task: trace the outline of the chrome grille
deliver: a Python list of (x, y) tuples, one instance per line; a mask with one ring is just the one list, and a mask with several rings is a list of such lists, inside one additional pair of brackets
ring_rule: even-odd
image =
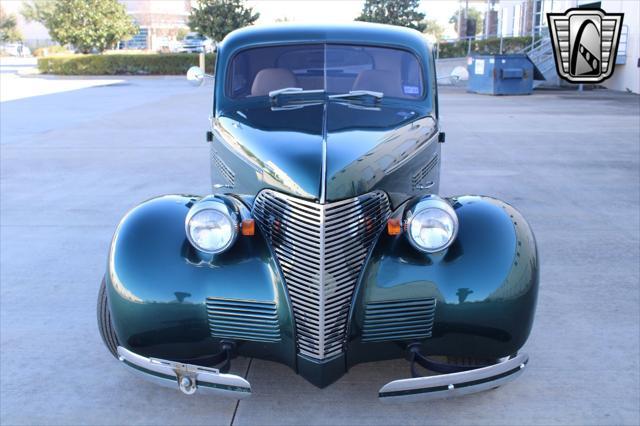
[(383, 192), (374, 192), (350, 199), (328, 204), (318, 204), (269, 190), (264, 190), (257, 196), (253, 208), (253, 215), (268, 240), (272, 246), (285, 279), (296, 321), (297, 346), (300, 353), (318, 359), (324, 359), (342, 352), (346, 331), (346, 324), (354, 288), (365, 260), (390, 212), (388, 197)]
[(243, 340), (269, 342), (280, 342), (280, 331), (277, 311), (275, 303), (235, 299), (207, 298), (206, 302), (210, 331), (213, 337), (235, 340)]
[(422, 299), (376, 302), (366, 304), (362, 337), (363, 342), (410, 340), (419, 340), (431, 337), (436, 305), (435, 298)]

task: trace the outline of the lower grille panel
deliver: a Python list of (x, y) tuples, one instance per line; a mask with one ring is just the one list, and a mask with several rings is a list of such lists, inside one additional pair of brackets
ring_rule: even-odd
[(210, 331), (213, 337), (235, 340), (243, 340), (269, 342), (280, 342), (280, 331), (277, 311), (275, 303), (233, 299), (208, 298), (206, 302)]
[(365, 312), (362, 338), (363, 342), (418, 340), (431, 337), (435, 311), (435, 299), (428, 299), (402, 300), (397, 301), (373, 302), (366, 305)]
[(383, 192), (374, 192), (350, 199), (328, 204), (318, 204), (269, 190), (264, 190), (256, 198), (253, 208), (253, 216), (272, 247), (284, 276), (293, 308), (296, 324), (298, 352), (316, 359), (324, 359), (342, 353), (345, 339), (348, 314), (355, 286), (366, 258), (390, 213), (389, 200)]

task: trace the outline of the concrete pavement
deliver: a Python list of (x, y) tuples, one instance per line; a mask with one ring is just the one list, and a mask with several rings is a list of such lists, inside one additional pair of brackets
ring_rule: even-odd
[[(163, 193), (206, 193), (208, 189), (208, 152), (204, 138), (211, 102), (210, 88), (193, 88), (178, 78), (125, 78), (116, 84), (24, 98), (0, 103), (0, 343), (0, 424), (439, 424), (639, 424), (639, 310), (640, 97), (609, 92), (541, 92), (525, 97), (489, 97), (469, 94), (455, 88), (441, 90), (440, 99), (448, 139), (443, 148), (442, 195), (470, 193), (489, 194), (516, 205), (530, 221), (538, 239), (542, 268), (540, 299), (534, 329), (525, 349), (531, 356), (530, 369), (517, 381), (494, 391), (456, 399), (406, 405), (382, 405), (376, 400), (377, 389), (389, 380), (409, 376), (406, 361), (360, 364), (328, 389), (317, 389), (285, 367), (268, 361), (235, 359), (232, 372), (249, 377), (255, 395), (239, 403), (198, 395), (191, 397), (146, 383), (128, 373), (103, 348), (96, 325), (95, 302), (112, 232), (123, 213), (141, 201)], [(13, 84), (29, 84), (29, 78), (16, 78)]]

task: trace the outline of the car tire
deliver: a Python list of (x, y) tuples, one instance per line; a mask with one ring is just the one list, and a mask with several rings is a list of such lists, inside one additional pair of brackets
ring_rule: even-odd
[(114, 357), (118, 358), (117, 352), (117, 348), (119, 345), (118, 339), (113, 327), (107, 299), (106, 284), (103, 277), (101, 284), (97, 302), (97, 317), (100, 334), (105, 345), (109, 351)]

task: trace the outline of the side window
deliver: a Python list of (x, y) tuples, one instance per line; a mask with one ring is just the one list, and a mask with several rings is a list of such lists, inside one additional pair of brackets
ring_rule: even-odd
[(237, 55), (231, 64), (230, 69), (231, 78), (229, 80), (229, 86), (228, 90), (231, 98), (236, 98), (247, 94), (248, 92), (250, 73), (247, 55)]

